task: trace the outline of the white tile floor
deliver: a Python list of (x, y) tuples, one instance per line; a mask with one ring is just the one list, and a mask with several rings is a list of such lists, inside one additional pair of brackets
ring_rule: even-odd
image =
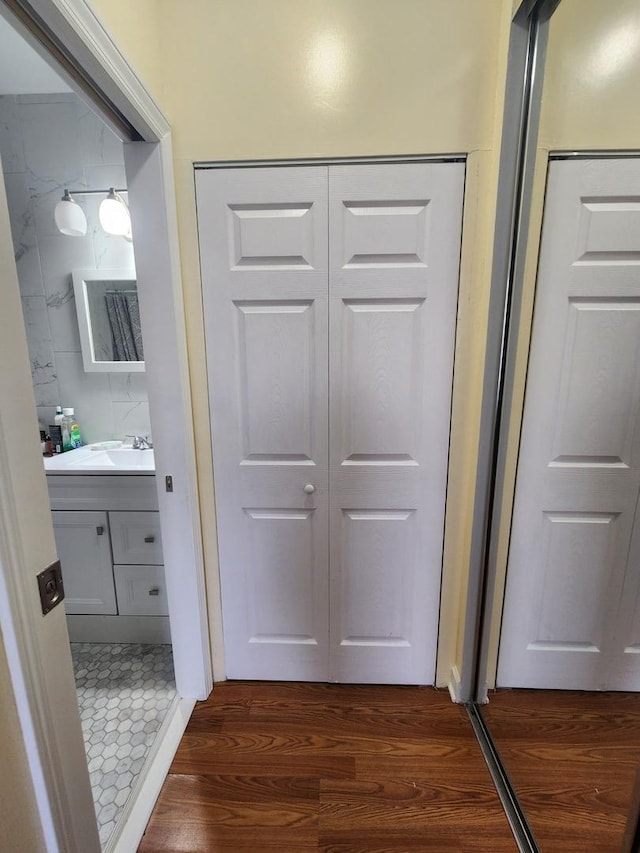
[(176, 694), (171, 645), (71, 643), (71, 647), (80, 712), (101, 842), (104, 847), (112, 833), (144, 763), (148, 751)]

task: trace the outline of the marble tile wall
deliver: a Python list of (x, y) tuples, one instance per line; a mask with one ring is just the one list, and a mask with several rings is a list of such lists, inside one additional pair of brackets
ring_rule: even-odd
[(84, 209), (89, 223), (86, 237), (76, 238), (59, 234), (52, 215), (65, 187), (80, 189), (125, 186), (122, 143), (90, 108), (72, 93), (38, 95), (0, 96), (0, 153), (6, 189), (39, 420), (44, 428), (52, 422), (56, 404), (74, 407), (86, 442), (123, 437), (128, 433), (147, 434), (151, 432), (144, 374), (84, 373), (71, 276), (73, 268), (100, 268), (125, 269), (134, 267), (133, 246), (122, 238), (105, 234), (98, 223), (99, 196), (76, 197)]

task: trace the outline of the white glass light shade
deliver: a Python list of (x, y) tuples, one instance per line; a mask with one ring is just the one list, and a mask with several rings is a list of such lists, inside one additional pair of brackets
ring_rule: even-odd
[(83, 210), (66, 191), (64, 196), (57, 204), (54, 213), (54, 218), (59, 231), (63, 234), (69, 236), (84, 236), (87, 232), (87, 220)]
[(123, 201), (117, 193), (111, 188), (109, 194), (101, 203), (99, 209), (99, 219), (102, 227), (106, 233), (118, 236), (126, 236), (131, 234), (131, 221), (128, 209)]

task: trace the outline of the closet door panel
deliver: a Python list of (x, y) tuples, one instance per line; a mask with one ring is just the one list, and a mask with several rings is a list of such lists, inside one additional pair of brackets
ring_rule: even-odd
[(227, 676), (235, 678), (327, 680), (328, 620), (328, 535), (327, 404), (328, 397), (327, 210), (327, 167), (300, 168), (197, 170), (196, 179), (209, 380)]
[(519, 459), (498, 670), (499, 686), (583, 690), (637, 690), (640, 673), (638, 614), (640, 542), (637, 513), (640, 473), (640, 212), (637, 193), (640, 182), (640, 159), (587, 161), (550, 163)]
[(434, 681), (439, 605), (461, 227), (464, 167), (461, 163), (334, 166), (329, 168), (330, 342), (331, 678), (337, 681), (428, 684)]

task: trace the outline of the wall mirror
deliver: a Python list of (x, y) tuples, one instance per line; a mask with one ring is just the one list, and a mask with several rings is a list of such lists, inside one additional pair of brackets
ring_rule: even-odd
[[(489, 751), (498, 756), (514, 794), (510, 823), (517, 829), (519, 850), (639, 851), (640, 832), (640, 385), (638, 381), (640, 217), (640, 117), (633, 104), (640, 84), (640, 7), (636, 0), (538, 0), (540, 15), (531, 91), (542, 96), (534, 107), (523, 158), (525, 172), (520, 214), (530, 220), (515, 230), (509, 339), (503, 372), (505, 387), (491, 542), (487, 552), (487, 598), (479, 679), (482, 722), (494, 741)], [(535, 5), (521, 0), (525, 12)]]
[(85, 372), (141, 372), (145, 369), (135, 270), (75, 269), (72, 274), (82, 353)]

